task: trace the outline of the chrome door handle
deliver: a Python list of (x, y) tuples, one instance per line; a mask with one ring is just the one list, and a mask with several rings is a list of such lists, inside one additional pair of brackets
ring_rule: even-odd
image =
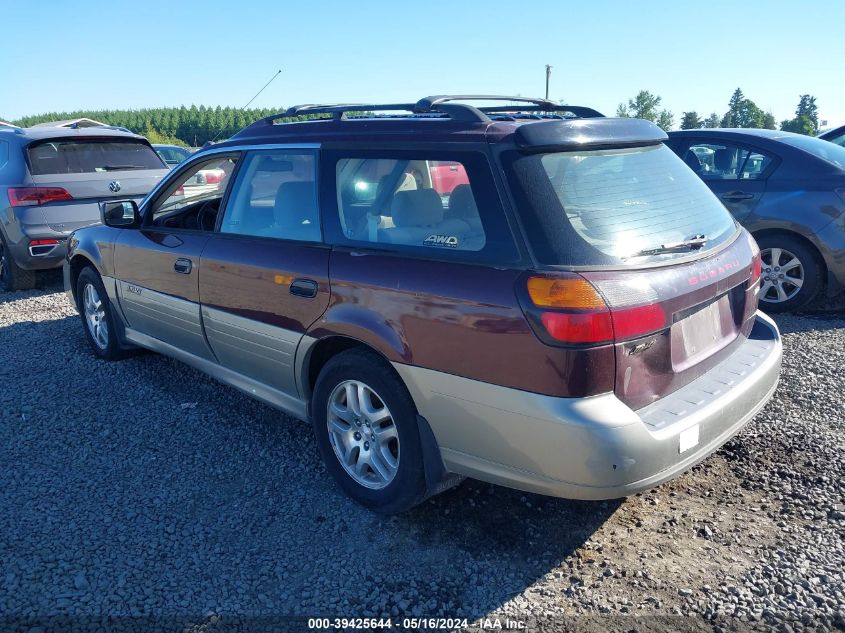
[(735, 191), (733, 192), (729, 192), (721, 195), (721, 198), (725, 200), (732, 201), (746, 200), (754, 197), (754, 195), (750, 193), (739, 191)]
[(190, 274), (192, 270), (192, 260), (185, 258), (178, 258), (174, 264), (174, 268), (175, 272), (183, 274)]
[(290, 285), (290, 294), (297, 296), (308, 298), (312, 298), (317, 295), (318, 285), (315, 281), (308, 279), (295, 279)]

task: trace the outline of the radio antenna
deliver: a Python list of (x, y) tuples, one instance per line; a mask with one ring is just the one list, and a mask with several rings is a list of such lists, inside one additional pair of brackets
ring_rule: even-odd
[(282, 71), (280, 68), (263, 87), (257, 92), (253, 98), (248, 101), (246, 105), (241, 108), (246, 109), (250, 105), (278, 76)]
[[(278, 76), (283, 71), (280, 68), (263, 87), (241, 108), (243, 110), (247, 108)], [(207, 143), (214, 143), (223, 131), (221, 128), (212, 140)]]

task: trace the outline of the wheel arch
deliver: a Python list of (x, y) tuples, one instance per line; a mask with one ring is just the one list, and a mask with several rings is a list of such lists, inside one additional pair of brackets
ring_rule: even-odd
[(827, 274), (828, 269), (825, 259), (816, 243), (801, 233), (792, 230), (781, 228), (766, 228), (751, 232), (756, 241), (764, 237), (770, 237), (780, 235), (797, 240), (810, 249), (821, 269), (824, 278)]
[(348, 335), (330, 334), (315, 340), (306, 350), (303, 357), (300, 372), (300, 386), (303, 396), (306, 400), (310, 410), (310, 400), (319, 374), (328, 362), (337, 355), (351, 349), (362, 349), (372, 352), (389, 364), (389, 358), (376, 348), (360, 339)]
[(96, 265), (88, 256), (81, 254), (74, 254), (68, 263), (69, 271), (68, 281), (69, 289), (73, 297), (75, 303), (78, 307), (77, 286), (79, 276), (84, 268), (90, 266), (99, 273)]

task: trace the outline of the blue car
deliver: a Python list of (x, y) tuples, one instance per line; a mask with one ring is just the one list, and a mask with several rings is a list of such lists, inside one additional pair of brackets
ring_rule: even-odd
[(753, 234), (761, 249), (763, 261), (763, 274), (760, 300), (762, 309), (771, 313), (805, 308), (823, 294), (833, 295), (845, 288), (845, 148), (818, 138), (780, 131), (757, 129), (696, 129), (670, 132), (667, 144), (709, 187), (738, 221)]

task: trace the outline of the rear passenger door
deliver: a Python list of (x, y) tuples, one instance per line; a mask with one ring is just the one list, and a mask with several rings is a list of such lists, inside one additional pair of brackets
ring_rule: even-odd
[(774, 166), (774, 157), (752, 147), (726, 140), (707, 138), (684, 138), (681, 144), (675, 148), (676, 153), (694, 170), (717, 196), (737, 220), (741, 221), (752, 212), (761, 199), (766, 187), (766, 179)]
[(316, 177), (317, 152), (311, 149), (272, 149), (248, 152), (244, 156), (217, 231), (204, 248), (199, 282), (202, 318), (207, 339), (218, 361), (225, 367), (290, 395), (297, 395), (294, 367), (296, 349), (308, 327), (318, 319), (326, 309), (329, 299), (328, 265), (330, 249), (322, 244)]

